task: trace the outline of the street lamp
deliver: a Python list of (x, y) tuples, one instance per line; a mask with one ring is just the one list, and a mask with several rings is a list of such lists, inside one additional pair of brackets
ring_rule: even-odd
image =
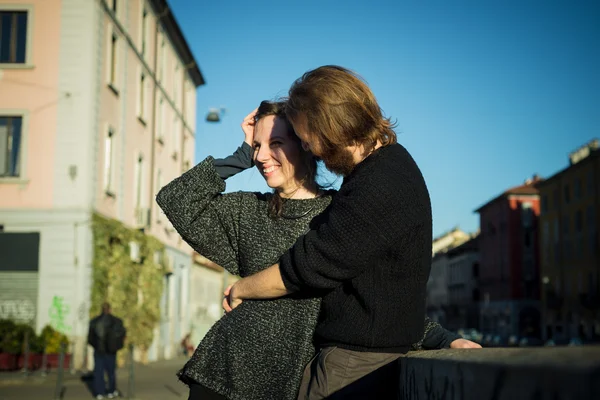
[(223, 117), (226, 111), (226, 108), (222, 107), (220, 108), (210, 108), (208, 113), (207, 114), (206, 118), (206, 122), (217, 123), (215, 122), (220, 122), (222, 115)]

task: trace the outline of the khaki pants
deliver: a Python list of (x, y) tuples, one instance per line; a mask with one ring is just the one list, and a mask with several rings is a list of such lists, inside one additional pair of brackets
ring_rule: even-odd
[(396, 353), (377, 353), (353, 351), (334, 347), (326, 347), (321, 350), (305, 368), (297, 400), (336, 399), (397, 399), (399, 370), (397, 360), (402, 354)]

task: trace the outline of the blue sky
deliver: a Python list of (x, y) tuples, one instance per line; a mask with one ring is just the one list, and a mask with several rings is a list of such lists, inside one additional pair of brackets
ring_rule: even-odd
[[(263, 100), (285, 95), (292, 82), (306, 71), (324, 64), (337, 64), (355, 70), (368, 82), (386, 115), (397, 120), (399, 142), (406, 146), (421, 167), (431, 193), (435, 236), (457, 225), (468, 232), (478, 229), (478, 216), (472, 211), (509, 187), (520, 184), (535, 173), (547, 177), (567, 166), (569, 152), (600, 134), (600, 1), (375, 1), (332, 0), (272, 1), (223, 1), (168, 0), (206, 79), (206, 85), (198, 88), (196, 162), (210, 155), (221, 157), (229, 155), (244, 139), (239, 125), (244, 116)], [(258, 172), (253, 169), (227, 180), (227, 190), (268, 190)], [(220, 123), (210, 124), (203, 119), (210, 107), (224, 107), (228, 110)]]

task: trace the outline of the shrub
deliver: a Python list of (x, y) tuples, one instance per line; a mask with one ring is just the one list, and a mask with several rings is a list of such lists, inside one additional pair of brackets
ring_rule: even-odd
[(69, 342), (67, 336), (51, 327), (50, 325), (46, 325), (42, 330), (40, 338), (41, 343), (45, 346), (45, 352), (48, 354), (55, 354), (60, 353), (61, 344), (65, 343), (64, 344), (68, 346)]
[(42, 351), (42, 343), (40, 337), (37, 336), (33, 328), (26, 324), (17, 324), (12, 321), (6, 320), (0, 320), (0, 337), (2, 338), (0, 342), (0, 352), (15, 354), (20, 354), (24, 352), (24, 347), (25, 337), (28, 336), (29, 348), (30, 353), (38, 353)]

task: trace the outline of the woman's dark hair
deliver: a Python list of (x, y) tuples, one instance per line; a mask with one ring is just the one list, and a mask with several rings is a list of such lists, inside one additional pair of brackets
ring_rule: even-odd
[[(307, 172), (305, 176), (301, 178), (300, 182), (301, 186), (307, 183), (316, 185), (317, 169), (317, 160), (312, 154), (303, 148), (300, 140), (295, 133), (293, 127), (286, 116), (286, 109), (287, 103), (284, 101), (262, 101), (258, 108), (257, 112), (254, 118), (256, 123), (261, 119), (268, 116), (274, 116), (281, 119), (285, 123), (289, 137), (297, 144), (299, 151), (301, 160)], [(279, 218), (282, 214), (283, 205), (286, 199), (281, 197), (279, 191), (275, 190), (269, 204), (269, 216), (272, 218)]]

